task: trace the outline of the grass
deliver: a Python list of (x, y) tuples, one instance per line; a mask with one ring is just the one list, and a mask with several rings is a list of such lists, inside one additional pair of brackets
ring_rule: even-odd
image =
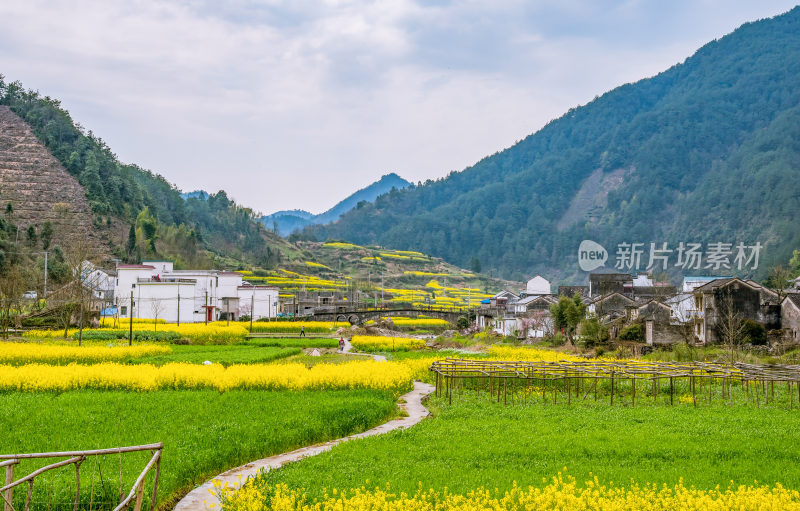
[(800, 411), (774, 408), (710, 406), (700, 407), (577, 405), (573, 406), (536, 404), (507, 406), (464, 395), (451, 406), (436, 398), (431, 404), (436, 416), (410, 429), (342, 445), (332, 451), (268, 474), (263, 481), (270, 483), (283, 482), (294, 488), (305, 487), (310, 498), (321, 498), (324, 490), (391, 485), (392, 491), (415, 493), (420, 482), (424, 487), (464, 493), (484, 485), (506, 491), (514, 484), (540, 487), (565, 468), (581, 482), (596, 474), (601, 482), (624, 486), (630, 481), (675, 484), (683, 477), (686, 485), (709, 490), (718, 484), (726, 488), (731, 480), (742, 484), (778, 482), (790, 488), (800, 488), (800, 474), (797, 470), (796, 427)]
[(246, 341), (246, 345), (250, 346), (300, 348), (338, 348), (338, 339), (328, 338), (254, 338)]
[[(194, 486), (227, 469), (264, 457), (318, 442), (362, 431), (382, 422), (394, 414), (395, 406), (391, 395), (379, 390), (317, 392), (201, 391), (159, 391), (155, 392), (75, 391), (60, 393), (8, 393), (0, 395), (0, 422), (4, 427), (0, 439), (0, 452), (15, 453), (90, 449), (161, 442), (165, 444), (159, 488), (159, 508), (171, 508), (176, 499)], [(99, 469), (94, 460), (86, 461), (81, 470), (82, 498), (88, 506), (89, 494), (94, 489), (94, 508), (101, 501), (114, 500), (113, 494), (118, 493), (119, 458), (110, 456), (102, 459)], [(74, 496), (74, 469), (68, 468), (37, 480), (34, 492), (35, 505), (45, 507), (48, 503), (69, 502)], [(122, 459), (123, 488), (126, 493), (149, 457), (144, 454), (128, 454)], [(32, 461), (23, 463), (20, 474), (29, 473), (36, 466)], [(26, 487), (15, 492), (15, 497), (21, 505)], [(103, 475), (104, 486), (100, 481), (100, 470)]]
[(172, 362), (202, 363), (207, 360), (213, 363), (219, 363), (223, 365), (265, 363), (297, 355), (301, 352), (300, 348), (263, 347), (246, 345), (171, 345), (172, 353), (138, 358), (130, 360), (131, 363), (161, 365)]

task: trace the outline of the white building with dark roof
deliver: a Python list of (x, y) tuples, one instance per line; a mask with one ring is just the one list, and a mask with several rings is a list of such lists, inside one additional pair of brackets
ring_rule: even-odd
[(279, 288), (270, 286), (253, 286), (243, 282), (243, 275), (237, 272), (210, 270), (175, 270), (172, 261), (146, 261), (141, 264), (121, 264), (117, 266), (114, 295), (115, 304), (120, 318), (164, 319), (168, 322), (199, 322), (223, 320), (237, 320), (242, 316), (251, 316), (255, 319), (277, 316)]

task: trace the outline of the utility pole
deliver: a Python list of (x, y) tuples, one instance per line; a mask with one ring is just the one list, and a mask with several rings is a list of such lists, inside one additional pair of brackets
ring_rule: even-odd
[(45, 258), (44, 263), (44, 287), (43, 298), (45, 298), (46, 300), (47, 294), (47, 285), (48, 263), (48, 251), (44, 251)]
[(134, 297), (134, 293), (131, 289), (130, 299), (129, 322), (129, 346), (132, 346), (132, 338), (133, 318), (133, 307), (134, 303), (133, 301)]
[(180, 326), (180, 303), (181, 301), (179, 288), (180, 284), (179, 284), (178, 288), (177, 301), (177, 326)]
[(253, 327), (254, 307), (254, 297), (255, 291), (251, 289), (251, 301), (250, 328), (250, 332), (252, 335)]

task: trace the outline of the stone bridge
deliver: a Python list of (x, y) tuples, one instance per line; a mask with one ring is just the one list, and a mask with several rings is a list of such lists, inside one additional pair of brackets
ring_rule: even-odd
[(466, 312), (451, 310), (453, 309), (417, 309), (410, 308), (406, 309), (363, 310), (357, 310), (333, 312), (314, 312), (308, 319), (323, 321), (348, 321), (353, 325), (357, 325), (371, 320), (375, 320), (384, 317), (416, 317), (420, 315), (424, 315), (432, 318), (443, 319), (455, 324), (459, 317), (464, 316)]

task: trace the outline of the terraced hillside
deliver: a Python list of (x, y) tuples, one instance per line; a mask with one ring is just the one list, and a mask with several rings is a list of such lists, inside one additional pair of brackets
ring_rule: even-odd
[[(62, 242), (80, 237), (89, 241), (94, 249), (103, 251), (103, 243), (94, 226), (91, 212), (83, 188), (37, 138), (26, 123), (6, 106), (0, 106), (0, 203), (3, 209), (22, 230), (32, 225), (39, 231), (46, 221), (52, 224), (54, 242)], [(8, 203), (13, 210), (8, 211)]]

